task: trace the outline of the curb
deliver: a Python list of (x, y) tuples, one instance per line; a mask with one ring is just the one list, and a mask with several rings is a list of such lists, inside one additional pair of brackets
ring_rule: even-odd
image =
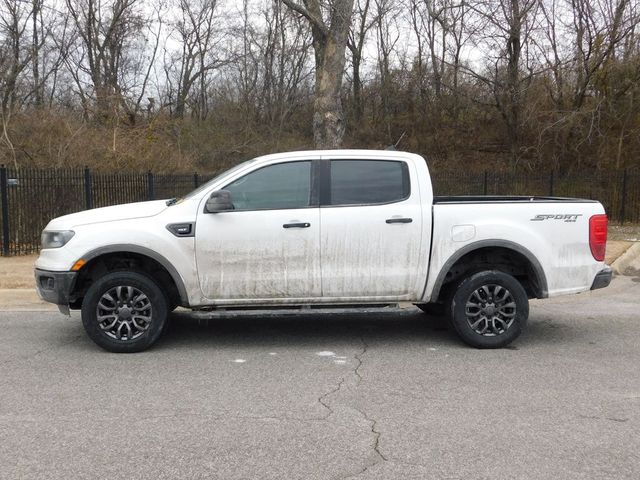
[(616, 275), (636, 275), (640, 273), (640, 270), (635, 266), (631, 266), (634, 261), (640, 257), (640, 242), (636, 242), (629, 248), (617, 259), (610, 265)]

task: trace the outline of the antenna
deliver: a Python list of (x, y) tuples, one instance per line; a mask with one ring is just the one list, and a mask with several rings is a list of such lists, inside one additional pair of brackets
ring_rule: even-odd
[(395, 144), (390, 145), (384, 150), (397, 150), (397, 148), (400, 143), (406, 134), (406, 131), (403, 131), (403, 132)]

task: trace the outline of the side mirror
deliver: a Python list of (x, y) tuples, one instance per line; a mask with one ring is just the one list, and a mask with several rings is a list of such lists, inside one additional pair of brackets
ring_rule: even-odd
[(204, 213), (217, 213), (225, 211), (234, 210), (235, 208), (232, 202), (231, 197), (231, 193), (226, 190), (221, 190), (213, 192), (207, 201), (204, 209)]

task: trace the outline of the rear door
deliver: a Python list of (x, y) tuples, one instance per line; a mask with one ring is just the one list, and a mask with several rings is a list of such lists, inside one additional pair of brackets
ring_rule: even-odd
[(410, 300), (418, 298), (422, 284), (418, 285), (417, 276), (420, 261), (422, 237), (422, 209), (419, 189), (412, 186), (417, 174), (413, 165), (403, 160), (336, 158), (321, 161), (321, 203), (320, 214), (321, 226), (320, 243), (323, 297), (346, 301), (361, 299), (372, 300)]

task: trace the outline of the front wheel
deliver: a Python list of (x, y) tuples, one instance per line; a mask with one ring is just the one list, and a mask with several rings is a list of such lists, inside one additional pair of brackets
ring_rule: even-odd
[(82, 323), (89, 337), (97, 344), (109, 352), (126, 353), (138, 352), (148, 348), (156, 342), (162, 333), (168, 317), (167, 300), (161, 288), (147, 276), (136, 272), (119, 271), (108, 274), (94, 282), (88, 290), (82, 302)]
[(510, 275), (500, 271), (492, 271), (477, 272), (460, 282), (451, 300), (451, 322), (461, 339), (469, 345), (478, 348), (499, 348), (507, 346), (519, 336), (525, 327), (529, 313), (528, 297), (520, 282)]

